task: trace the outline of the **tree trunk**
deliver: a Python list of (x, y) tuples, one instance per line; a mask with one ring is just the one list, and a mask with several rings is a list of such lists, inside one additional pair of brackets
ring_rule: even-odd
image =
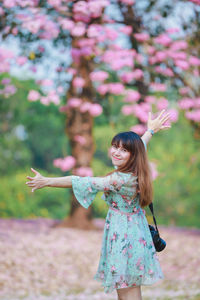
[[(79, 108), (71, 108), (67, 111), (66, 134), (68, 135), (71, 147), (72, 156), (76, 159), (76, 165), (72, 173), (76, 176), (76, 169), (82, 167), (91, 167), (91, 162), (93, 157), (94, 151), (94, 145), (92, 132), (93, 126), (93, 118), (88, 112), (82, 113)], [(93, 63), (90, 59), (85, 57), (81, 57), (79, 63), (73, 63), (72, 67), (76, 69), (78, 75), (85, 79), (85, 84), (81, 92), (79, 91), (71, 85), (69, 90), (67, 94), (67, 99), (73, 97), (77, 97), (82, 99), (83, 103), (88, 102), (92, 103), (94, 98), (93, 86), (90, 79), (89, 74), (92, 71)], [(94, 225), (92, 218), (92, 210), (90, 206), (88, 209), (83, 208), (76, 199), (72, 193), (71, 199), (71, 203), (70, 216), (61, 222), (59, 226), (66, 227), (73, 227), (81, 229), (94, 229), (98, 228)], [(77, 135), (82, 136), (85, 140), (85, 144), (81, 144), (73, 139)], [(75, 47), (77, 41), (73, 41), (74, 47)]]

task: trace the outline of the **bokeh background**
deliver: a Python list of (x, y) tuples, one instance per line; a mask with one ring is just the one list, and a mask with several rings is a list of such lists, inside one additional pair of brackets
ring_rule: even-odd
[[(32, 193), (25, 184), (27, 175), (32, 175), (30, 168), (34, 168), (47, 177), (63, 176), (74, 174), (82, 176), (103, 176), (113, 169), (108, 153), (112, 137), (118, 132), (132, 130), (141, 135), (145, 132), (148, 112), (152, 111), (154, 116), (163, 109), (171, 113), (170, 130), (156, 133), (147, 147), (154, 180), (154, 204), (157, 222), (168, 244), (168, 251), (159, 254), (166, 276), (164, 282), (152, 288), (144, 288), (144, 299), (200, 299), (199, 281), (200, 275), (195, 268), (199, 264), (200, 224), (200, 187), (199, 183), (200, 167), (200, 55), (200, 13), (200, 0), (187, 1), (179, 0), (174, 1), (92, 0), (85, 1), (51, 0), (46, 1), (32, 0), (3, 0), (0, 4), (0, 132), (0, 174), (1, 178), (0, 193), (0, 241), (2, 249), (0, 280), (0, 299), (115, 299), (116, 295), (104, 295), (101, 286), (92, 280), (98, 261), (96, 254), (100, 249), (103, 224), (108, 208), (99, 193), (88, 212), (81, 208), (72, 195), (71, 190), (47, 188)], [(146, 208), (147, 220), (152, 223), (152, 217)], [(83, 231), (96, 227), (101, 230)]]

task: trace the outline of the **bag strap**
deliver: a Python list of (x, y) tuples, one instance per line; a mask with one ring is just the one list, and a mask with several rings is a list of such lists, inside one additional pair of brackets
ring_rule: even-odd
[(159, 231), (157, 227), (156, 219), (154, 213), (153, 205), (152, 201), (149, 205), (150, 210), (153, 216), (153, 220), (156, 228), (158, 232), (159, 235)]

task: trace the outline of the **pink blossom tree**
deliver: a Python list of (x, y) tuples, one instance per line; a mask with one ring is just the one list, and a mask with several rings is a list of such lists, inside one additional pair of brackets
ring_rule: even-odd
[[(60, 112), (66, 114), (66, 130), (71, 146), (71, 154), (65, 158), (55, 159), (54, 165), (64, 171), (72, 169), (73, 174), (82, 176), (93, 175), (90, 166), (94, 151), (94, 146), (92, 132), (94, 118), (102, 113), (102, 103), (111, 95), (120, 97), (124, 103), (121, 112), (125, 115), (132, 115), (139, 124), (130, 128), (142, 135), (145, 130), (145, 125), (149, 111), (156, 111), (164, 108), (171, 111), (171, 122), (176, 122), (178, 118), (178, 113), (180, 109), (185, 112), (185, 116), (199, 129), (200, 113), (199, 84), (195, 84), (199, 81), (200, 60), (198, 56), (198, 47), (191, 47), (191, 43), (199, 29), (199, 21), (195, 13), (199, 12), (198, 0), (190, 2), (190, 7), (193, 11), (193, 18), (187, 25), (180, 23), (178, 28), (165, 27), (163, 20), (166, 20), (175, 3), (168, 4), (168, 12), (166, 7), (161, 7), (161, 15), (156, 14), (156, 5), (159, 1), (144, 4), (142, 17), (141, 9), (134, 0), (90, 0), (86, 1), (52, 0), (45, 1), (33, 0), (3, 0), (0, 5), (1, 25), (1, 38), (6, 42), (0, 48), (0, 73), (8, 73), (13, 64), (23, 67), (28, 65), (33, 72), (37, 72), (37, 67), (48, 54), (48, 42), (60, 49), (60, 56), (64, 57), (56, 64), (55, 71), (58, 75), (57, 83), (47, 76), (37, 83), (48, 90), (46, 94), (31, 90), (28, 95), (28, 101), (41, 101), (45, 106), (52, 102), (56, 105), (60, 104), (59, 94), (66, 90), (66, 103), (60, 107)], [(73, 199), (70, 216), (64, 223), (65, 225), (86, 228), (94, 227), (90, 221), (91, 210), (86, 211)], [(7, 48), (6, 44), (12, 36), (20, 41), (20, 55)], [(0, 92), (6, 96), (15, 93), (15, 87), (5, 78), (2, 83), (4, 87)], [(116, 16), (111, 13), (113, 6), (118, 12)], [(177, 96), (172, 99), (167, 97), (174, 92)], [(64, 82), (58, 82), (64, 75)]]

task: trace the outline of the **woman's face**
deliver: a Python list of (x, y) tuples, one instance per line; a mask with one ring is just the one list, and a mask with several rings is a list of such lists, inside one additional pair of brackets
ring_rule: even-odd
[(119, 147), (112, 145), (111, 149), (110, 150), (111, 157), (113, 165), (117, 167), (122, 167), (126, 164), (130, 157), (130, 152), (124, 148), (123, 147), (120, 141)]

